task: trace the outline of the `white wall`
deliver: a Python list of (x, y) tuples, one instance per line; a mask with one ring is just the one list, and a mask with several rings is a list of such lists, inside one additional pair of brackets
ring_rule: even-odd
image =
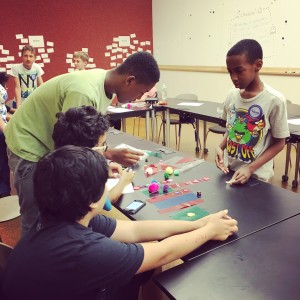
[[(223, 102), (225, 99), (228, 91), (232, 86), (230, 78), (228, 74), (216, 73), (186, 72), (166, 71), (161, 71), (161, 79), (157, 86), (160, 90), (162, 82), (166, 83), (168, 90), (168, 97), (174, 97), (179, 94), (186, 93), (192, 93), (197, 94), (199, 99), (208, 101)], [(261, 78), (264, 82), (270, 85), (284, 94), (286, 98), (290, 100), (294, 103), (300, 105), (300, 77), (262, 75)]]
[[(225, 66), (226, 50), (236, 41), (232, 39), (241, 39), (236, 28), (243, 26), (241, 30), (242, 38), (257, 38), (253, 36), (244, 36), (250, 28), (253, 34), (258, 34), (265, 52), (264, 63), (266, 67), (291, 67), (300, 68), (297, 64), (300, 56), (300, 34), (294, 35), (300, 31), (300, 20), (294, 12), (300, 10), (300, 0), (279, 0), (275, 2), (271, 0), (254, 0), (254, 4), (249, 6), (249, 2), (245, 0), (210, 0), (152, 0), (153, 26), (153, 37), (154, 55), (159, 65), (200, 66)], [(212, 73), (172, 71), (161, 71), (161, 82), (156, 86), (160, 89), (162, 81), (167, 84), (169, 98), (182, 93), (196, 93), (200, 99), (220, 102), (224, 101), (228, 91), (232, 85), (229, 75), (224, 73)], [(300, 76), (261, 75), (261, 80), (283, 93), (285, 97), (295, 103), (300, 104)], [(244, 22), (236, 21), (234, 28), (234, 37), (227, 34), (232, 26), (232, 22), (228, 25), (227, 16), (232, 15), (237, 11), (243, 16), (238, 19)], [(261, 28), (247, 26), (247, 21), (251, 22)], [(262, 17), (269, 16), (270, 10), (270, 16), (265, 23)], [(270, 34), (267, 28), (272, 25), (272, 30)], [(228, 11), (231, 5), (234, 12)], [(261, 30), (268, 33), (261, 34)], [(259, 16), (260, 11), (265, 13)], [(295, 61), (295, 66), (290, 64)], [(290, 57), (296, 57), (293, 61)]]

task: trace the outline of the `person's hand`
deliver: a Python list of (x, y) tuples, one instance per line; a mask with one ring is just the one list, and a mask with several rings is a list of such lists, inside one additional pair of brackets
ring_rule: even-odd
[(123, 172), (122, 167), (121, 165), (115, 162), (111, 161), (111, 163), (110, 161), (108, 165), (109, 167), (109, 177), (112, 178), (117, 178), (121, 176), (122, 172)]
[(224, 150), (223, 150), (219, 147), (217, 147), (216, 150), (215, 162), (217, 167), (226, 174), (230, 171), (229, 170), (227, 166), (225, 166), (224, 161)]
[(207, 225), (210, 229), (212, 234), (212, 240), (218, 240), (223, 241), (225, 240), (234, 233), (238, 231), (237, 222), (236, 220), (228, 216), (228, 210), (224, 210), (217, 213), (210, 215), (208, 219)]
[(248, 181), (252, 174), (252, 172), (250, 170), (249, 166), (243, 166), (235, 172), (230, 181), (230, 185), (237, 184), (244, 184)]
[(128, 168), (124, 170), (123, 170), (120, 177), (119, 182), (121, 182), (124, 186), (124, 187), (131, 183), (132, 183), (135, 173), (132, 169)]
[(144, 153), (140, 151), (124, 148), (108, 148), (108, 149), (104, 154), (105, 157), (120, 164), (124, 166), (131, 166), (135, 164), (139, 161), (140, 157), (144, 155)]

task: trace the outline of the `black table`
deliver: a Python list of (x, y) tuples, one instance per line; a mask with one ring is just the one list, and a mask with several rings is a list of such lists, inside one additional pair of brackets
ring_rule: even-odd
[[(188, 260), (193, 258), (217, 247), (267, 227), (300, 213), (300, 202), (299, 195), (289, 191), (255, 179), (250, 179), (247, 184), (239, 186), (230, 186), (224, 182), (231, 178), (232, 174), (224, 174), (213, 164), (208, 162), (204, 162), (198, 166), (184, 172), (178, 176), (172, 176), (173, 181), (179, 183), (206, 177), (210, 180), (183, 187), (195, 193), (201, 191), (204, 202), (197, 205), (201, 208), (211, 213), (228, 208), (230, 215), (238, 220), (239, 224), (239, 232), (224, 242), (216, 241), (210, 241), (190, 254), (183, 259)], [(127, 215), (136, 220), (163, 219), (170, 219), (169, 214), (159, 214), (154, 204), (148, 203), (143, 209), (133, 216)], [(146, 179), (143, 168), (145, 162), (140, 162), (134, 180), (134, 184), (139, 186), (151, 182), (152, 178), (161, 182), (163, 179), (163, 171)], [(149, 194), (145, 195), (141, 190), (131, 194), (126, 194), (116, 203), (116, 207), (121, 210), (125, 208), (132, 200), (137, 199), (146, 200), (150, 198)], [(146, 141), (133, 141), (128, 144), (139, 149), (150, 150), (154, 151), (161, 147), (160, 145)], [(187, 156), (182, 153), (175, 151), (171, 154), (166, 155), (162, 153), (162, 160), (167, 160), (174, 156)], [(161, 158), (149, 157), (149, 162), (146, 164), (157, 163)]]
[[(201, 101), (203, 100), (193, 101), (181, 99), (168, 99), (168, 103), (165, 107), (166, 111), (166, 145), (168, 148), (170, 145), (170, 113), (176, 113), (180, 114), (184, 113), (186, 114), (188, 113), (191, 117), (196, 119), (196, 139), (199, 140), (199, 120), (203, 120), (203, 151), (206, 146), (206, 122), (210, 122), (225, 126), (225, 121), (221, 119), (221, 115), (218, 113), (218, 109), (222, 109), (223, 105), (224, 104), (216, 102), (210, 101)], [(198, 104), (203, 103), (199, 106), (177, 105), (184, 102), (194, 103)], [(196, 147), (196, 152), (199, 152), (199, 148)]]
[[(127, 111), (121, 112), (115, 112), (108, 110), (106, 111), (107, 115), (109, 115), (110, 120), (122, 120), (122, 129), (125, 133), (126, 131), (126, 121), (125, 123), (126, 118), (135, 117), (145, 117), (146, 121), (146, 139), (149, 140), (150, 136), (150, 120), (154, 118), (153, 114), (154, 114), (153, 108), (148, 105), (147, 106), (139, 107), (133, 107)], [(152, 130), (152, 140), (155, 140), (155, 131), (153, 127)], [(152, 127), (154, 126), (153, 120), (152, 122)]]
[(155, 281), (171, 299), (184, 300), (190, 299), (217, 300), (246, 300), (251, 299), (260, 300), (288, 300), (299, 299), (300, 289), (299, 281), (300, 275), (299, 260), (300, 262), (300, 237), (299, 232), (300, 216), (298, 215), (272, 226), (250, 235), (232, 243), (226, 245), (195, 259), (164, 272), (155, 277)]

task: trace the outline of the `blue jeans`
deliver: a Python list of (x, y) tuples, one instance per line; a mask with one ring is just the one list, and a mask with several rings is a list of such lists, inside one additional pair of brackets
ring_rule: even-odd
[(0, 134), (0, 197), (2, 196), (6, 196), (10, 195), (11, 188), (10, 187), (10, 169), (9, 169), (7, 153), (7, 148), (4, 135), (1, 131)]
[(39, 215), (38, 207), (34, 197), (33, 182), (33, 175), (37, 165), (37, 163), (25, 160), (17, 156), (8, 149), (8, 154), (10, 167), (14, 174), (14, 185), (17, 191), (19, 199), (21, 217), (22, 217), (21, 223), (22, 231), (22, 236), (27, 232), (36, 221)]

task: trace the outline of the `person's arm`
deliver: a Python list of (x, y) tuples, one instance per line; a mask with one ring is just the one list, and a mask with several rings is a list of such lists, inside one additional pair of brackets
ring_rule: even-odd
[(0, 132), (3, 132), (6, 125), (6, 124), (0, 116)]
[(144, 155), (144, 153), (140, 151), (133, 150), (125, 148), (109, 148), (103, 153), (104, 157), (108, 159), (116, 162), (124, 166), (131, 166), (135, 164), (139, 161), (140, 157)]
[(238, 231), (237, 222), (233, 219), (227, 218), (227, 210), (225, 210), (213, 215), (205, 226), (189, 232), (172, 236), (165, 239), (157, 243), (143, 243), (142, 245), (144, 249), (144, 258), (142, 264), (137, 272), (138, 273), (144, 272), (151, 269), (156, 268), (171, 262), (188, 254), (204, 244), (205, 243), (210, 240), (218, 240), (222, 241), (226, 240), (229, 236)]
[(21, 89), (20, 82), (18, 77), (14, 77), (15, 87), (15, 96), (16, 104), (17, 108), (19, 108), (21, 104)]
[(232, 184), (242, 184), (246, 183), (254, 172), (263, 165), (267, 162), (272, 159), (284, 148), (285, 144), (285, 138), (273, 138), (274, 140), (273, 144), (267, 149), (264, 152), (264, 153), (255, 160), (248, 165), (246, 165), (237, 170), (234, 174), (231, 180)]
[(111, 203), (115, 203), (119, 198), (122, 194), (124, 189), (127, 185), (131, 183), (134, 177), (134, 172), (131, 170), (125, 169), (122, 173), (118, 183), (109, 191), (109, 196)]
[(217, 167), (225, 173), (225, 174), (229, 172), (229, 171), (228, 167), (224, 164), (224, 151), (226, 147), (227, 143), (227, 141), (228, 133), (226, 132), (223, 139), (220, 144), (216, 149), (216, 153), (215, 162)]
[(37, 86), (39, 86), (43, 84), (43, 81), (42, 76), (39, 76), (37, 79)]

